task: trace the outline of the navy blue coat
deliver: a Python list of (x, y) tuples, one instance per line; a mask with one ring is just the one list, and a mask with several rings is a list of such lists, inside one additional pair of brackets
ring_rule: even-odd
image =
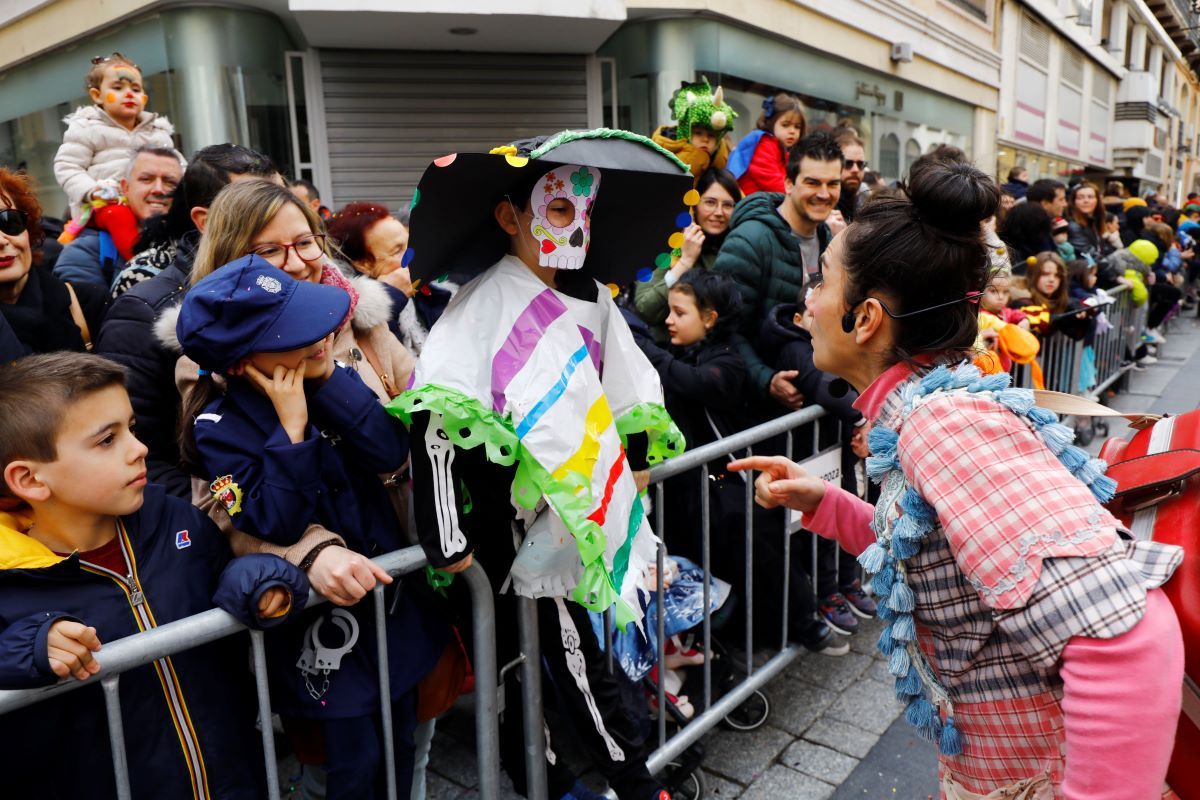
[[(210, 404), (195, 422), (196, 443), (217, 501), (225, 507), (235, 528), (278, 544), (295, 544), (310, 523), (318, 523), (342, 536), (351, 550), (373, 557), (407, 545), (380, 476), (400, 469), (408, 458), (408, 434), (402, 423), (390, 415), (355, 372), (339, 365), (324, 384), (308, 392), (309, 425), (305, 440), (293, 445), (280, 424), (270, 400), (241, 379), (230, 380), (226, 395)], [(323, 643), (338, 645), (342, 640), (328, 607), (307, 612), (303, 623), (267, 636), (269, 663), (281, 713), (313, 719), (346, 718), (375, 714), (379, 706), (372, 601), (368, 598), (351, 609), (359, 628), (359, 642), (330, 676), (329, 689), (319, 698), (313, 698), (296, 663), (304, 647), (304, 631), (319, 617), (324, 619), (320, 633)], [(388, 635), (392, 695), (396, 699), (413, 687), (439, 659), (448, 632), (442, 624), (419, 610), (407, 591), (397, 588), (402, 594), (389, 602)], [(309, 683), (319, 690), (323, 680), (309, 677)]]
[(93, 228), (85, 228), (79, 234), (77, 238), (63, 249), (53, 267), (53, 274), (61, 280), (75, 284), (88, 283), (99, 286), (106, 290), (110, 287), (117, 274), (125, 268), (125, 263), (112, 243), (112, 237)]
[[(93, 685), (0, 717), (0, 769), (4, 770), (4, 796), (49, 798), (116, 797), (100, 677), (104, 675), (104, 643), (220, 606), (248, 624), (263, 627), (254, 614), (258, 598), (269, 586), (285, 586), (294, 598), (288, 617), (297, 616), (310, 585), (299, 570), (275, 556), (255, 555), (233, 560), (222, 535), (208, 518), (192, 506), (150, 484), (141, 509), (122, 519), (121, 543), (145, 602), (135, 605), (127, 588), (116, 577), (85, 570), (75, 555), (62, 560), (12, 528), (0, 528), (0, 687), (17, 689), (55, 683), (47, 658), (48, 628), (58, 619), (73, 619), (95, 627), (102, 644), (99, 676), (88, 679)], [(122, 674), (119, 685), (133, 794), (135, 798), (192, 797), (187, 751), (172, 719), (190, 719), (186, 737), (198, 750), (208, 790), (213, 798), (246, 800), (263, 796), (262, 759), (255, 724), (256, 707), (248, 670), (244, 637), (235, 635)]]
[(180, 455), (176, 437), (179, 415), (179, 396), (173, 373), (180, 354), (155, 336), (155, 323), (165, 310), (178, 304), (190, 283), (190, 275), (197, 237), (189, 234), (180, 241), (174, 262), (156, 276), (133, 287), (116, 299), (111, 306), (96, 341), (95, 352), (125, 366), (127, 371), (127, 387), (138, 425), (138, 436), (148, 446), (147, 467), (149, 481), (164, 485), (170, 493), (183, 498), (191, 498), (191, 478), (179, 467)]

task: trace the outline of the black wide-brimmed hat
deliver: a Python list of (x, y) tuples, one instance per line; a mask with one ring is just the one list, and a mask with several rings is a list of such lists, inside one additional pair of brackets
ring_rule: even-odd
[(591, 241), (583, 271), (604, 283), (623, 284), (637, 278), (647, 281), (654, 268), (669, 268), (674, 234), (692, 222), (687, 209), (699, 202), (687, 165), (646, 137), (620, 130), (600, 129), (585, 131), (566, 131), (552, 136), (520, 141), (487, 153), (455, 153), (437, 159), (425, 170), (413, 199), (410, 242), (404, 258), (414, 281), (430, 282), (448, 274), (464, 280), (494, 265), (509, 249), (509, 238), (494, 219), (494, 206), (507, 196), (521, 206), (529, 198), (516, 192), (530, 192), (537, 179), (555, 168), (570, 165), (594, 167), (601, 172), (600, 189), (591, 213)]

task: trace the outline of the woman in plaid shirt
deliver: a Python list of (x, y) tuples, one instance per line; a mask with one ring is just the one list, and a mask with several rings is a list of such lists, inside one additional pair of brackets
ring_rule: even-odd
[(999, 192), (987, 176), (963, 161), (928, 155), (914, 164), (906, 193), (874, 198), (823, 255), (823, 283), (810, 295), (815, 366), (839, 375), (861, 392), (855, 405), (873, 425), (868, 469), (882, 489), (875, 508), (833, 485), (821, 482), (782, 457), (754, 457), (730, 466), (763, 471), (756, 483), (757, 502), (767, 507), (782, 505), (804, 512), (804, 526), (861, 555), (888, 625), (880, 639), (909, 721), (942, 750), (939, 772), (943, 799), (1148, 800), (1161, 797), (1181, 704), (1182, 640), (1175, 613), (1160, 589), (1183, 557), (1180, 548), (1133, 540), (1097, 499), (1112, 495), (1102, 465), (1070, 445), (1070, 433), (1024, 391), (1007, 389), (1005, 376), (982, 377), (960, 363), (969, 355), (978, 331), (976, 301), (989, 281), (988, 253), (979, 226), (998, 210)]

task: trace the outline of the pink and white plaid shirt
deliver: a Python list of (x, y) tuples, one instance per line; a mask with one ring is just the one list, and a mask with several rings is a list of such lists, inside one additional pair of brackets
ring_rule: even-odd
[[(911, 372), (897, 366), (864, 393), (856, 405), (869, 417), (899, 432), (899, 460), (904, 477), (936, 509), (942, 527), (932, 533), (918, 554), (906, 562), (908, 582), (915, 595), (918, 642), (953, 700), (955, 723), (967, 742), (961, 756), (941, 758), (939, 773), (951, 775), (963, 788), (982, 794), (1046, 773), (1060, 798), (1065, 764), (1065, 733), (1058, 663), (1071, 637), (1114, 638), (1131, 629), (1144, 615), (1147, 591), (1164, 583), (1181, 560), (1179, 548), (1122, 539), (1118, 522), (1096, 502), (1089, 489), (1063, 466), (1024, 420), (989, 398), (960, 391), (931, 394), (904, 418), (900, 388)], [(820, 533), (822, 526), (820, 509), (807, 527)], [(891, 525), (900, 511), (880, 508)]]

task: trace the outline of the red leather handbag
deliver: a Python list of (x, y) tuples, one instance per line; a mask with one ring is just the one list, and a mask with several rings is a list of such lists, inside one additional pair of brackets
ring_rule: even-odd
[(1051, 392), (1035, 392), (1036, 404), (1059, 413), (1080, 416), (1124, 417), (1137, 432), (1129, 439), (1110, 438), (1102, 447), (1099, 456), (1110, 464), (1106, 474), (1118, 483), (1114, 498), (1106, 505), (1138, 539), (1177, 545), (1184, 549), (1186, 559), (1162, 588), (1175, 609), (1183, 633), (1185, 660), (1183, 703), (1172, 759), (1168, 772), (1168, 783), (1181, 800), (1200, 800), (1200, 409), (1169, 418), (1148, 414), (1125, 414), (1079, 397)]

